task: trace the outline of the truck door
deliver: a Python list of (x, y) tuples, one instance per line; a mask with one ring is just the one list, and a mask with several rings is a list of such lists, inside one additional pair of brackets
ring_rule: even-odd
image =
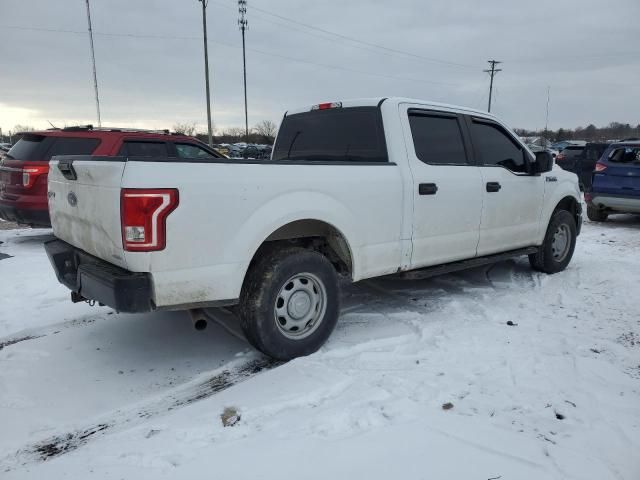
[(400, 112), (406, 144), (409, 165), (413, 179), (413, 220), (411, 269), (475, 257), (479, 236), (479, 230), (482, 207), (482, 185), (479, 169), (470, 162), (469, 145), (463, 134), (463, 119), (456, 113), (430, 110), (423, 106), (403, 104)]
[(545, 176), (529, 174), (530, 153), (513, 136), (510, 132), (501, 125), (489, 119), (481, 118), (467, 118), (476, 160), (482, 176), (483, 205), (478, 248), (478, 255), (486, 255), (531, 246), (538, 237), (545, 185)]

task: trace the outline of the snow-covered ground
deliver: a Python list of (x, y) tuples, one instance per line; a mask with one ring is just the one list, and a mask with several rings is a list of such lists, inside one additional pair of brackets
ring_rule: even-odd
[[(57, 283), (41, 246), (47, 231), (23, 230), (0, 231), (0, 436), (0, 477), (5, 480), (23, 478), (187, 479), (330, 478), (403, 479), (640, 479), (640, 217), (618, 216), (603, 225), (586, 224), (569, 270), (551, 277), (531, 272), (525, 259), (423, 281), (381, 279), (352, 286), (345, 294), (343, 315), (329, 343), (316, 354), (278, 366), (253, 352), (239, 334), (233, 317), (223, 311), (213, 312), (218, 322), (197, 333), (185, 313), (118, 315), (109, 309), (68, 302), (68, 291)], [(237, 409), (241, 419), (234, 427), (223, 427), (220, 416), (227, 406)]]

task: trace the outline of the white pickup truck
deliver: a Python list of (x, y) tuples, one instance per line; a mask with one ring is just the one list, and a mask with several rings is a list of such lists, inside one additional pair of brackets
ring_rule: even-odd
[(122, 312), (144, 312), (164, 309), (197, 311), (209, 307), (234, 305), (247, 338), (257, 349), (280, 360), (313, 353), (328, 339), (340, 314), (339, 276), (352, 281), (410, 271), (429, 276), (527, 254), (533, 269), (549, 273), (562, 271), (570, 261), (583, 218), (577, 176), (555, 166), (548, 152), (532, 153), (507, 126), (490, 114), (462, 107), (403, 98), (380, 98), (318, 104), (285, 113), (270, 161), (218, 159), (197, 155), (187, 158), (61, 156), (51, 160), (49, 179), (49, 206), (55, 239), (45, 245), (58, 279), (72, 290), (73, 301), (93, 300)]

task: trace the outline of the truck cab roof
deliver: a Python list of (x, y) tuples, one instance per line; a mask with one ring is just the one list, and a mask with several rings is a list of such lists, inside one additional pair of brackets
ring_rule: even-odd
[(417, 104), (439, 110), (446, 110), (460, 112), (498, 120), (491, 113), (467, 107), (428, 100), (424, 100), (405, 97), (368, 97), (362, 98), (339, 100), (335, 100), (331, 102), (305, 106), (292, 109), (286, 112), (285, 116), (293, 114), (306, 112), (314, 109), (318, 109), (320, 105), (335, 105), (337, 107), (347, 108), (354, 107), (377, 106), (388, 103), (396, 105), (405, 104)]

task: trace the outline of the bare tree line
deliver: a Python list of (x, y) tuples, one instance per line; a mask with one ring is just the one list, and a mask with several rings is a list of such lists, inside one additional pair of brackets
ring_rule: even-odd
[[(245, 139), (245, 130), (241, 127), (234, 127), (226, 128), (214, 136), (215, 143), (233, 143), (244, 142), (260, 144), (273, 144), (278, 127), (276, 123), (270, 120), (262, 120), (255, 125), (250, 131), (249, 138)], [(178, 122), (173, 125), (173, 131), (184, 135), (195, 136), (206, 143), (208, 140), (206, 132), (199, 130), (196, 122)], [(13, 142), (17, 141), (16, 135), (25, 132), (35, 131), (36, 129), (29, 125), (16, 124), (13, 129), (6, 131), (2, 131), (2, 135), (0, 135), (0, 142)]]
[[(278, 127), (272, 120), (262, 120), (250, 129), (248, 140), (245, 135), (245, 129), (241, 127), (229, 127), (214, 135), (214, 143), (236, 143), (241, 142), (267, 144), (273, 144)], [(196, 122), (174, 123), (173, 130), (177, 133), (196, 137), (203, 141), (207, 141), (207, 132), (199, 131)]]
[(526, 137), (544, 137), (551, 141), (574, 140), (599, 141), (620, 140), (635, 138), (640, 138), (640, 124), (634, 126), (628, 123), (611, 122), (610, 124), (604, 127), (597, 127), (591, 123), (585, 127), (577, 127), (574, 129), (568, 129), (560, 128), (557, 130), (537, 130), (515, 129), (515, 131), (518, 135)]

